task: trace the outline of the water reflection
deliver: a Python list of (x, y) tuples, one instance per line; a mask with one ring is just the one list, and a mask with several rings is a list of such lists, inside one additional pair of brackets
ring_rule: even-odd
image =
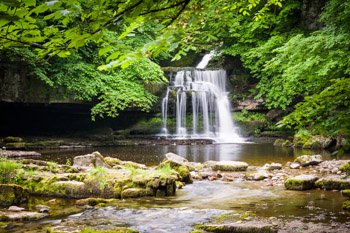
[[(43, 155), (41, 159), (55, 161), (61, 163), (65, 163), (69, 158), (70, 160), (75, 156), (90, 153), (97, 150), (106, 156), (116, 157), (123, 160), (129, 160), (150, 165), (155, 165), (160, 163), (164, 158), (164, 154), (171, 152), (178, 154), (186, 158), (190, 161), (199, 162), (204, 162), (210, 160), (230, 160), (243, 161), (247, 162), (251, 165), (261, 165), (268, 162), (278, 162), (283, 163), (294, 160), (294, 157), (304, 154), (313, 154), (317, 153), (322, 155), (326, 159), (340, 158), (332, 157), (327, 151), (315, 151), (287, 148), (276, 147), (271, 144), (265, 143), (267, 144), (221, 144), (199, 145), (147, 145), (127, 146), (91, 148), (80, 150), (68, 151), (64, 150), (56, 151), (40, 151)], [(341, 157), (340, 159), (350, 159), (349, 155)]]

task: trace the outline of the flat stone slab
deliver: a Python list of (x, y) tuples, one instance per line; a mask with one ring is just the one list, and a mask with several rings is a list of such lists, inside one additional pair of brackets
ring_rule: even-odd
[(285, 184), (286, 189), (291, 190), (304, 190), (313, 189), (315, 186), (315, 182), (319, 179), (315, 176), (311, 175), (298, 175), (300, 176), (291, 177), (286, 179)]
[(245, 222), (241, 223), (237, 223), (221, 224), (207, 224), (200, 227), (200, 229), (201, 229), (207, 232), (215, 232), (219, 233), (224, 232), (231, 232), (236, 233), (234, 232), (241, 233), (276, 233), (279, 231), (271, 224), (260, 223), (250, 222), (243, 223)]
[(48, 216), (48, 214), (44, 213), (33, 212), (25, 211), (18, 212), (14, 211), (0, 211), (0, 219), (4, 219), (12, 221), (23, 221), (34, 220), (38, 220), (44, 218)]
[(246, 171), (248, 167), (248, 164), (244, 162), (236, 161), (218, 161), (212, 165), (212, 169), (215, 171), (219, 171), (217, 170), (224, 171)]
[(3, 157), (11, 158), (22, 157), (40, 157), (41, 155), (40, 153), (33, 151), (25, 151), (7, 150), (0, 150), (0, 156)]
[(350, 177), (344, 177), (336, 176), (332, 175), (334, 176), (328, 176), (320, 179), (315, 183), (316, 187), (327, 190), (339, 190), (350, 189)]

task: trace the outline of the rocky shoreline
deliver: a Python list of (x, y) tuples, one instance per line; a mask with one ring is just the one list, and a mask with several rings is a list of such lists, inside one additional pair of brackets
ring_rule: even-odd
[[(76, 207), (82, 209), (105, 206), (117, 199), (136, 198), (149, 196), (158, 198), (175, 195), (178, 189), (197, 180), (236, 182), (255, 182), (267, 188), (284, 187), (289, 190), (295, 190), (299, 191), (313, 189), (341, 191), (344, 196), (349, 196), (350, 182), (350, 160), (332, 160), (324, 161), (320, 155), (307, 155), (299, 156), (293, 161), (283, 165), (279, 163), (269, 163), (262, 166), (253, 166), (241, 161), (208, 161), (204, 163), (189, 162), (182, 157), (172, 153), (167, 153), (163, 162), (156, 167), (148, 167), (142, 164), (128, 161), (122, 161), (116, 158), (104, 157), (98, 152), (75, 157), (72, 164), (61, 164), (31, 159), (24, 159), (13, 162), (16, 169), (9, 171), (3, 170), (3, 179), (0, 185), (0, 204), (3, 208), (0, 212), (0, 222), (4, 222), (2, 229), (6, 229), (7, 223), (15, 221), (34, 221), (50, 216), (50, 201), (55, 203), (55, 198), (68, 198), (74, 200)], [(253, 225), (259, 222), (258, 217), (243, 220), (225, 221), (219, 224), (210, 224), (198, 226), (195, 232), (288, 232), (288, 223), (275, 219), (267, 219), (267, 224)], [(35, 207), (36, 211), (30, 211), (21, 207), (28, 199), (30, 195), (46, 196), (52, 199), (45, 205)], [(350, 210), (349, 200), (342, 205), (344, 210)], [(2, 159), (0, 163), (6, 163), (12, 160)], [(309, 229), (321, 229), (311, 225)], [(342, 232), (343, 226), (337, 232)], [(60, 232), (54, 230), (50, 232)]]

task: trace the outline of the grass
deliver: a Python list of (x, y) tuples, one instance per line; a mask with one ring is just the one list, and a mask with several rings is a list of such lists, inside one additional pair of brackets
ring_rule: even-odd
[(16, 177), (18, 173), (21, 169), (22, 168), (22, 164), (21, 163), (17, 161), (4, 158), (0, 158), (0, 175), (1, 173), (0, 179), (0, 183), (4, 184), (8, 183), (12, 183), (16, 181), (17, 178)]

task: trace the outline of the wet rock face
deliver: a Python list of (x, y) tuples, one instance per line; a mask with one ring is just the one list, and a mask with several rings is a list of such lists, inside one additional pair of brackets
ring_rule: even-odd
[(28, 199), (28, 191), (22, 188), (21, 186), (12, 184), (0, 184), (0, 206), (8, 206), (20, 204), (26, 202)]
[(248, 167), (248, 164), (244, 162), (236, 161), (221, 161), (217, 162), (212, 165), (212, 169), (215, 171), (246, 171)]
[(286, 189), (293, 190), (305, 190), (312, 189), (315, 187), (315, 183), (318, 179), (318, 178), (312, 175), (301, 175), (297, 176), (288, 178), (285, 182), (285, 185)]

